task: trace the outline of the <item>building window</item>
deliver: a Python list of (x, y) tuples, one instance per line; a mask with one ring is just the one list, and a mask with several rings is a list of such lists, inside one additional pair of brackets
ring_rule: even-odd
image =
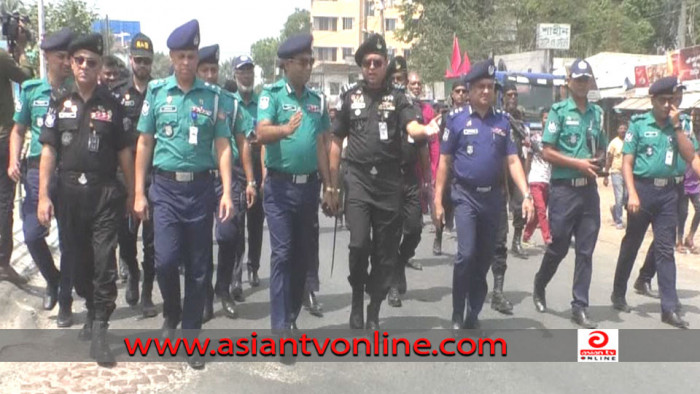
[(411, 54), (411, 50), (409, 49), (404, 49), (403, 51), (404, 55), (404, 59), (405, 58), (407, 62)]
[(330, 82), (329, 85), (330, 91), (330, 95), (338, 95), (340, 91), (340, 83), (336, 82)]
[(341, 49), (343, 49), (343, 59), (350, 57), (351, 59), (354, 55), (353, 50), (353, 48), (346, 47)]
[(375, 15), (374, 10), (374, 6), (372, 1), (365, 1), (365, 8), (364, 12), (365, 16), (373, 16)]
[(388, 18), (386, 19), (385, 20), (385, 30), (388, 31), (392, 31), (396, 30), (396, 24), (397, 20), (394, 18)]
[(333, 17), (314, 17), (314, 30), (323, 31), (337, 31), (337, 18)]
[(353, 18), (345, 17), (343, 17), (343, 29), (345, 30), (349, 30), (353, 29)]
[(322, 61), (336, 61), (337, 59), (337, 48), (316, 47), (315, 50), (316, 54), (315, 55), (316, 59)]

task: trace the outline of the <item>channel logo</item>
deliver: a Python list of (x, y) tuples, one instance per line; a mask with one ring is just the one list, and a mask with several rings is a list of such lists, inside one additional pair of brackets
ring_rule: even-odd
[(578, 343), (577, 362), (619, 362), (619, 341), (617, 329), (606, 329), (590, 330), (578, 329)]

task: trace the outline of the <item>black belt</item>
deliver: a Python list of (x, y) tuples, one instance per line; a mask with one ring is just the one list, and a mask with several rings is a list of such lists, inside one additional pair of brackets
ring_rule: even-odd
[(462, 180), (455, 178), (455, 183), (468, 190), (474, 191), (478, 193), (486, 193), (491, 192), (491, 191), (496, 189), (496, 186), (489, 185), (485, 186), (476, 186), (468, 183)]
[(155, 174), (166, 178), (170, 180), (183, 183), (196, 181), (204, 179), (211, 177), (211, 173), (208, 171), (194, 172), (172, 171), (167, 171), (156, 168), (154, 170)]
[(83, 186), (90, 185), (92, 186), (101, 184), (108, 181), (114, 180), (114, 176), (110, 176), (102, 174), (95, 172), (87, 172), (65, 171), (59, 171), (59, 178), (70, 183)]
[(316, 172), (311, 173), (307, 174), (293, 174), (287, 173), (272, 169), (268, 169), (268, 176), (275, 178), (283, 179), (295, 184), (304, 184), (316, 181), (318, 180), (318, 173)]
[(677, 177), (659, 178), (651, 178), (636, 176), (635, 174), (634, 181), (646, 184), (651, 184), (657, 187), (665, 187), (671, 185), (678, 185), (683, 183), (684, 177), (682, 176)]
[(552, 186), (568, 186), (577, 188), (580, 187), (584, 187), (595, 183), (595, 181), (586, 177), (580, 177), (582, 178), (559, 179), (551, 179), (550, 182)]
[(30, 169), (39, 169), (40, 167), (40, 160), (41, 156), (34, 156), (36, 157), (26, 158), (27, 168)]

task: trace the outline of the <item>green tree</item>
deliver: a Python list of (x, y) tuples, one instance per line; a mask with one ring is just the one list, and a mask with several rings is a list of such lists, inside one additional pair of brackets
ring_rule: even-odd
[(233, 64), (234, 58), (229, 58), (220, 64), (219, 75), (219, 79), (218, 81), (220, 86), (224, 86), (225, 80), (234, 80), (234, 75)]
[(280, 42), (293, 35), (303, 33), (311, 33), (311, 16), (308, 10), (296, 8), (294, 12), (290, 15), (285, 23), (283, 28), (280, 33)]
[(279, 44), (279, 39), (270, 37), (263, 39), (257, 41), (251, 45), (251, 55), (255, 64), (262, 68), (262, 76), (264, 83), (270, 83), (274, 81), (276, 60), (277, 56), (277, 51)]
[[(98, 15), (95, 9), (92, 5), (88, 5), (86, 1), (80, 0), (59, 0), (55, 2), (45, 2), (44, 11), (44, 18), (45, 34), (50, 34), (55, 32), (64, 27), (70, 27), (75, 33), (90, 33), (92, 30), (92, 24), (98, 19)], [(38, 4), (32, 4), (30, 11), (30, 17), (34, 28), (38, 31)]]
[(170, 75), (171, 62), (168, 55), (161, 52), (155, 52), (152, 67), (152, 71), (151, 73), (153, 78), (164, 78)]

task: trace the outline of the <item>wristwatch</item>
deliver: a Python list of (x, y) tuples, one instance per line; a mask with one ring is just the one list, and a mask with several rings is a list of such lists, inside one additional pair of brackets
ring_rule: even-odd
[(326, 192), (330, 192), (332, 193), (334, 192), (339, 193), (340, 191), (339, 187), (338, 189), (333, 189), (335, 188), (328, 186), (330, 187), (326, 187), (325, 190)]
[(528, 193), (524, 196), (524, 200), (525, 199), (533, 200), (532, 195), (529, 193)]
[(257, 185), (256, 181), (251, 181), (247, 183), (247, 186), (254, 187), (254, 188), (258, 186)]

